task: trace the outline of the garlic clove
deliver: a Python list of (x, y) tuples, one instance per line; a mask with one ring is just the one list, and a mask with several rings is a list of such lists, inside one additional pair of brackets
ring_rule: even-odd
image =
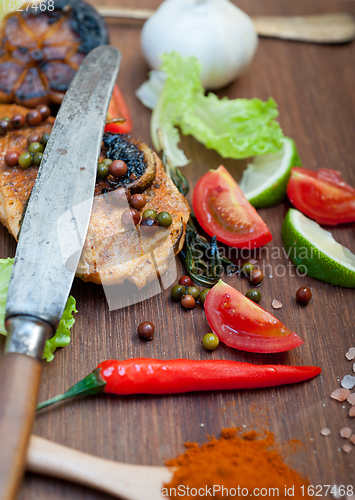
[(184, 56), (195, 55), (202, 65), (201, 79), (204, 87), (211, 89), (216, 89), (225, 86), (243, 73), (249, 65), (256, 51), (258, 39), (252, 20), (247, 15), (228, 0), (165, 0), (153, 15), (147, 20), (142, 29), (141, 40), (143, 52), (149, 66), (155, 70), (161, 66), (160, 54), (178, 51)]

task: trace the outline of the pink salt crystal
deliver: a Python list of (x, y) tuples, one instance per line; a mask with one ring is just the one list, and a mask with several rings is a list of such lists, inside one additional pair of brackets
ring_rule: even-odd
[(342, 451), (344, 451), (346, 453), (350, 453), (352, 451), (352, 447), (350, 445), (346, 444), (341, 447)]
[(355, 405), (355, 393), (353, 393), (351, 394), (347, 397), (348, 404), (349, 402), (351, 405)]
[(353, 434), (350, 438), (350, 442), (355, 445), (355, 434)]
[(331, 434), (331, 430), (328, 428), (323, 428), (320, 432), (322, 436), (329, 436)]
[(352, 430), (349, 427), (345, 427), (340, 430), (340, 436), (345, 439), (349, 439), (350, 438), (352, 434)]
[(342, 388), (336, 390), (331, 393), (330, 397), (338, 401), (345, 401), (350, 394), (350, 390)]
[(278, 309), (282, 308), (283, 304), (279, 301), (276, 299), (275, 298), (272, 302), (272, 306), (274, 309)]
[(256, 265), (258, 262), (256, 259), (252, 258), (249, 260), (249, 264), (250, 263), (254, 265)]
[(354, 360), (355, 358), (355, 347), (353, 347), (348, 350), (348, 351), (345, 355), (348, 360)]
[(353, 372), (355, 372), (355, 362), (353, 365)]
[(350, 417), (355, 417), (355, 405), (351, 407), (348, 414), (349, 414)]

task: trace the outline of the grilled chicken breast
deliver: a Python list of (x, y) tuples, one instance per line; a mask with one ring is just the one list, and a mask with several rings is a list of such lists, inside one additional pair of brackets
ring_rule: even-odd
[[(6, 226), (9, 231), (16, 239), (20, 228), (20, 223), (25, 205), (32, 189), (38, 170), (37, 166), (26, 170), (19, 167), (8, 168), (5, 163), (5, 153), (10, 150), (18, 152), (20, 154), (28, 150), (27, 138), (34, 133), (41, 136), (45, 133), (50, 133), (54, 119), (49, 117), (44, 123), (35, 128), (26, 126), (20, 129), (9, 132), (4, 136), (0, 138), (0, 221)], [(15, 104), (13, 105), (0, 105), (0, 117), (7, 117), (12, 118), (15, 114), (27, 115), (28, 109)]]
[[(166, 174), (160, 159), (147, 145), (136, 140), (127, 139), (139, 147), (149, 159), (149, 163), (155, 162), (155, 178), (151, 184), (144, 192), (147, 202), (141, 212), (151, 207), (158, 212), (167, 211), (172, 215), (172, 224), (167, 228), (159, 228), (152, 234), (146, 234), (140, 225), (130, 228), (124, 226), (121, 219), (123, 211), (128, 208), (128, 204), (116, 203), (115, 192), (102, 188), (102, 182), (97, 184), (89, 228), (76, 275), (85, 281), (108, 285), (121, 284), (126, 280), (133, 282), (140, 288), (168, 270), (171, 260), (181, 249), (184, 242), (186, 226), (190, 213), (189, 205)], [(51, 130), (53, 119), (51, 117), (38, 127), (25, 127), (7, 133), (5, 137), (0, 137), (0, 220), (8, 229), (11, 234), (17, 239), (23, 213), (38, 171), (37, 166), (24, 170), (19, 167), (7, 167), (5, 163), (5, 152), (13, 149), (21, 153), (27, 151), (27, 139), (30, 134), (36, 133), (40, 135)], [(18, 113), (25, 115), (28, 109), (15, 105), (0, 105), (0, 116), (11, 117)]]

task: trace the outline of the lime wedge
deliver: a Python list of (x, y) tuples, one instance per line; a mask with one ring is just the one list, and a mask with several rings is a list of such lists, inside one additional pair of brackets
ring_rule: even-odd
[(295, 209), (290, 209), (286, 215), (282, 229), (282, 236), (284, 245), (288, 255), (291, 260), (298, 268), (300, 272), (305, 273), (312, 277), (331, 284), (351, 288), (355, 288), (355, 255), (345, 247), (335, 241), (331, 233), (323, 229), (319, 224), (303, 215), (301, 212)]
[(273, 206), (281, 202), (285, 197), (287, 185), (290, 176), (291, 168), (295, 166), (301, 166), (301, 162), (294, 141), (286, 136), (283, 140), (283, 146), (280, 151), (275, 154), (269, 153), (255, 157), (252, 163), (247, 165), (239, 185), (245, 196), (252, 205), (257, 208), (261, 208)]

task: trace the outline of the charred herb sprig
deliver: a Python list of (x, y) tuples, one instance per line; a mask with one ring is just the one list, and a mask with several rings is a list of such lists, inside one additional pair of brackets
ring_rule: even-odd
[(225, 272), (229, 275), (235, 274), (240, 269), (228, 259), (221, 254), (218, 248), (216, 236), (213, 236), (210, 242), (198, 233), (191, 216), (186, 227), (186, 237), (184, 245), (180, 255), (185, 265), (188, 274), (194, 282), (201, 286), (207, 287), (211, 287), (217, 283)]
[(189, 186), (188, 182), (186, 178), (178, 168), (171, 165), (171, 163), (163, 150), (162, 157), (162, 162), (164, 166), (165, 170), (167, 174), (172, 180), (182, 195), (185, 197), (189, 190)]

